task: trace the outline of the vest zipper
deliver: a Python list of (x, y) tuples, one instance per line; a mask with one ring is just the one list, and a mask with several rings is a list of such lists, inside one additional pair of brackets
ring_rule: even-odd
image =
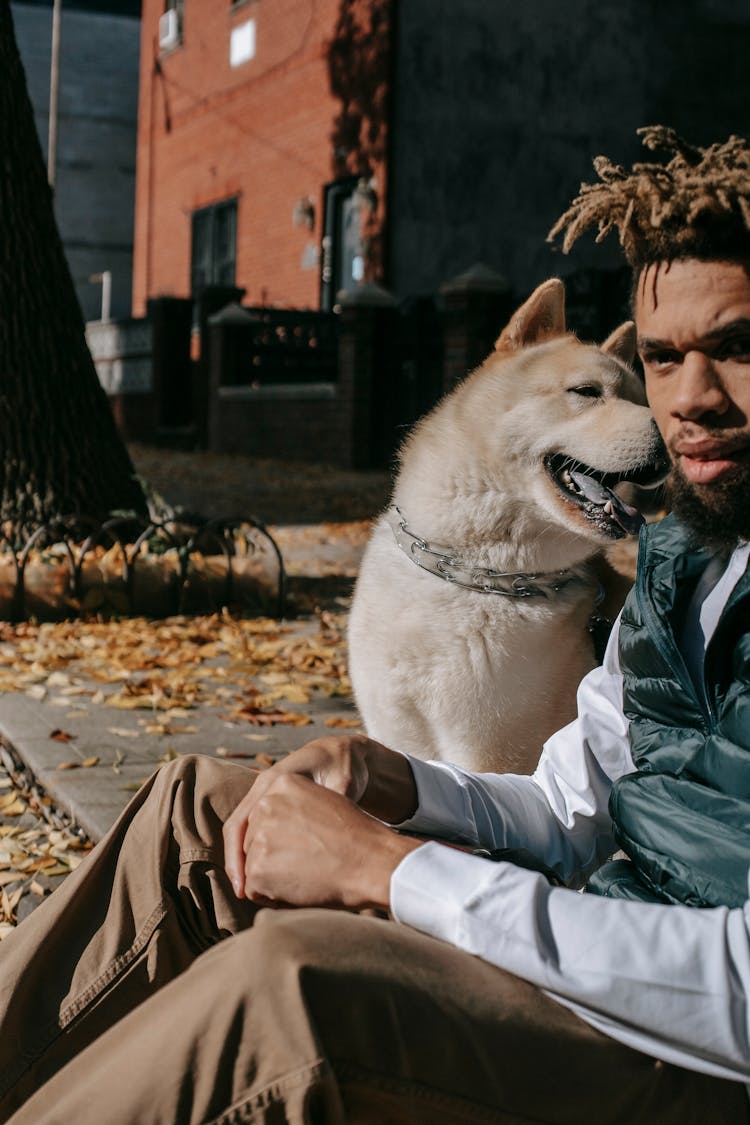
[[(642, 585), (643, 597), (639, 599), (645, 622), (655, 640), (661, 655), (670, 667), (683, 688), (695, 702), (702, 718), (701, 728), (707, 734), (714, 730), (716, 717), (706, 689), (705, 660), (703, 665), (702, 690), (698, 692), (672, 632), (657, 612), (644, 580)], [(639, 547), (638, 571), (645, 574), (640, 568), (645, 560), (647, 535), (642, 535)]]

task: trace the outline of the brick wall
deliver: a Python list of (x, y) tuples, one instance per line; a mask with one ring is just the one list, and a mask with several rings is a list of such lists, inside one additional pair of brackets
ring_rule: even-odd
[[(163, 0), (143, 0), (133, 303), (136, 316), (144, 313), (147, 297), (190, 295), (191, 215), (195, 210), (236, 195), (238, 202), (236, 285), (246, 289), (246, 303), (317, 308), (319, 283), (316, 255), (321, 236), (323, 185), (333, 179), (335, 170), (331, 138), (340, 105), (330, 92), (327, 51), (335, 31), (342, 0), (250, 0), (232, 5), (226, 0), (186, 0), (182, 44), (169, 52), (158, 50), (158, 20), (164, 9)], [(235, 68), (229, 65), (230, 29), (250, 19), (256, 22), (256, 57)], [(298, 199), (310, 196), (317, 207), (314, 230), (292, 225), (292, 211)]]
[(360, 470), (389, 463), (393, 451), (394, 437), (389, 401), (392, 389), (385, 377), (385, 368), (396, 369), (399, 357), (392, 343), (397, 337), (398, 308), (394, 299), (377, 285), (366, 285), (344, 300), (337, 322), (338, 349), (329, 369), (321, 368), (317, 381), (295, 382), (292, 374), (285, 382), (233, 381), (238, 373), (231, 359), (233, 349), (242, 354), (251, 346), (237, 308), (228, 319), (214, 318), (210, 328), (210, 391), (208, 447), (221, 452), (332, 464)]

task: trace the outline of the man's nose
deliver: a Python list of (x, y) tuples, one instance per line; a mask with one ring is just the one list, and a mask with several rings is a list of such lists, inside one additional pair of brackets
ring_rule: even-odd
[(700, 351), (688, 351), (684, 356), (673, 404), (673, 414), (688, 420), (696, 420), (706, 414), (723, 414), (729, 408), (729, 400), (720, 377), (711, 358)]

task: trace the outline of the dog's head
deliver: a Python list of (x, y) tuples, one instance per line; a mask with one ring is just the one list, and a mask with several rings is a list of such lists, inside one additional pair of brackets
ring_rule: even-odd
[[(476, 454), (508, 496), (542, 511), (546, 518), (599, 543), (636, 532), (643, 518), (613, 490), (624, 481), (648, 487), (662, 480), (668, 467), (666, 452), (647, 405), (643, 383), (630, 366), (635, 352), (636, 333), (633, 323), (622, 324), (600, 347), (584, 344), (566, 332), (563, 283), (555, 278), (541, 285), (511, 319), (496, 343), (495, 351), (465, 385), (465, 410), (473, 414)], [(462, 412), (458, 388), (456, 406)]]

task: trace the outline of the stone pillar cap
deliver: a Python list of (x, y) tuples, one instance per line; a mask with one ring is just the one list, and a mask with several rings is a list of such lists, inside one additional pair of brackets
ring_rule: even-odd
[(485, 264), (478, 262), (459, 275), (443, 284), (440, 288), (441, 294), (447, 295), (455, 293), (472, 292), (494, 293), (498, 294), (508, 292), (511, 288), (509, 283), (505, 277)]
[(339, 290), (337, 294), (337, 300), (341, 307), (386, 308), (395, 308), (399, 305), (397, 299), (385, 287), (373, 282), (365, 282), (351, 289)]
[(246, 326), (250, 323), (258, 321), (259, 319), (258, 315), (244, 308), (237, 302), (230, 302), (220, 310), (209, 317), (207, 322), (211, 326), (217, 325), (222, 326)]

